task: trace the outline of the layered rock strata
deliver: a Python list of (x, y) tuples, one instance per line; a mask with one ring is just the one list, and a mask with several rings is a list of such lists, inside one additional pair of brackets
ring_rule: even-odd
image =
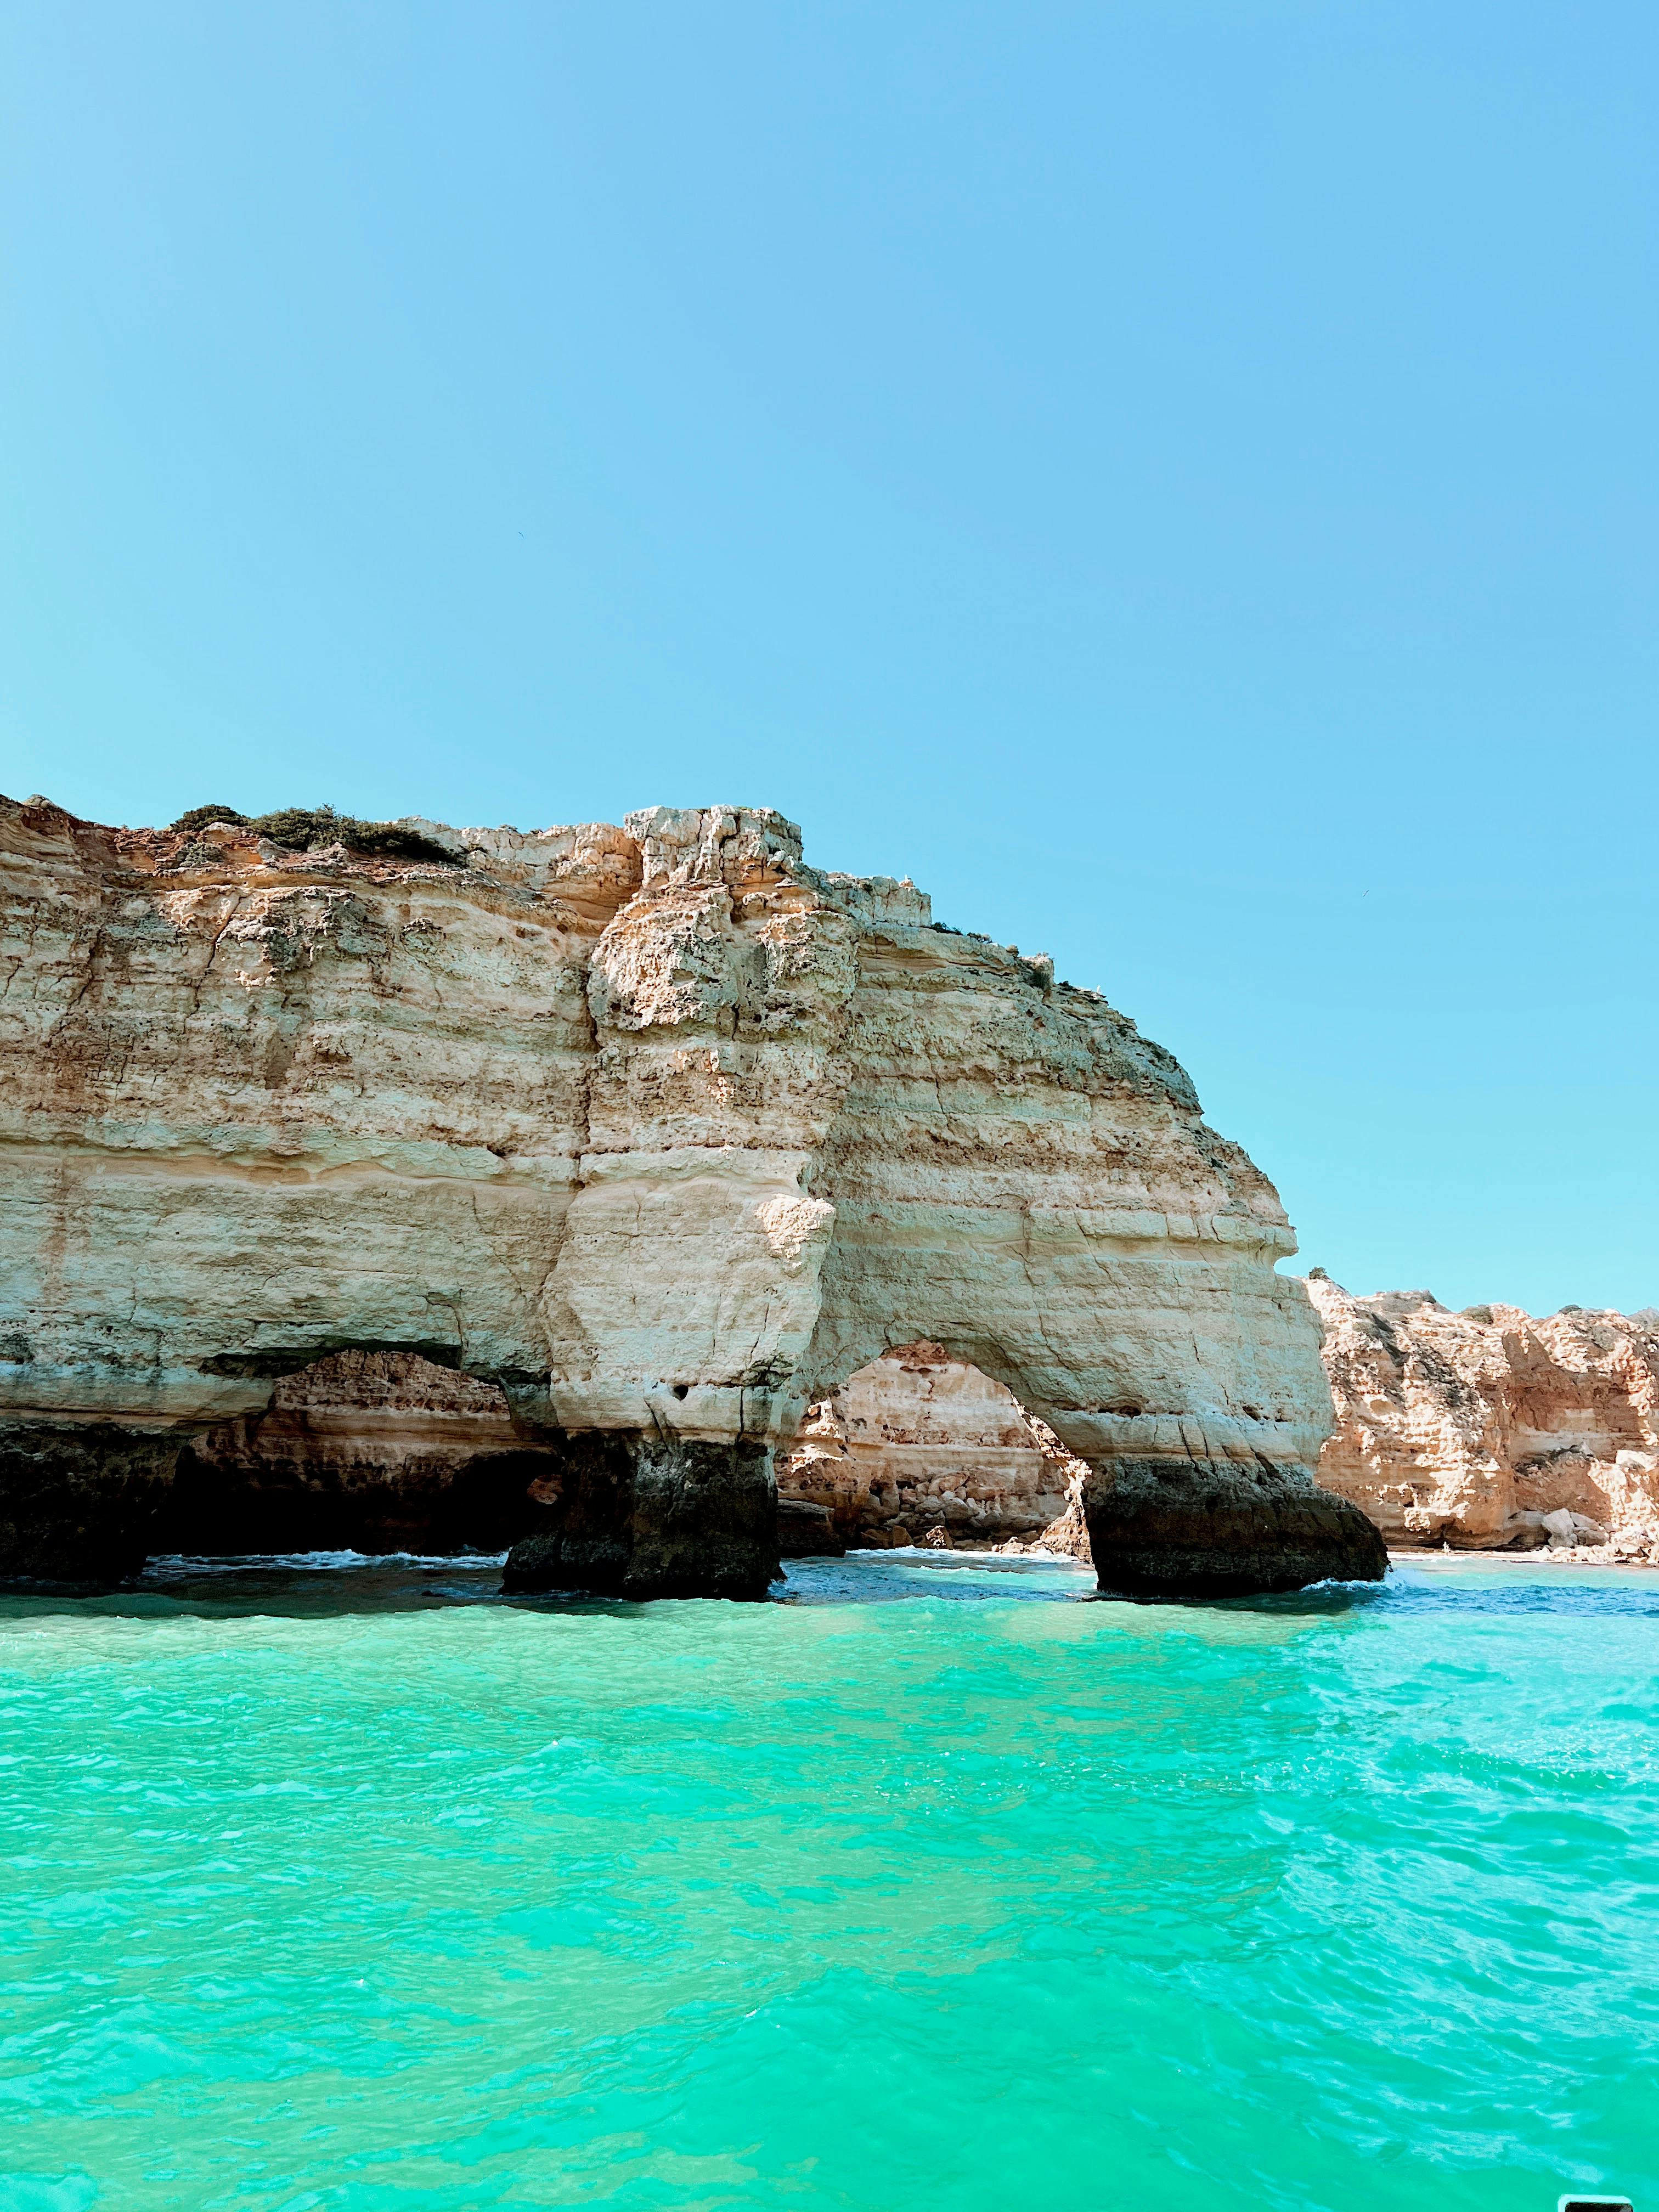
[[(178, 832), (104, 829), (41, 801), (0, 802), (0, 1571), (108, 1576), (167, 1541), (189, 1549), (188, 1498), (216, 1528), (215, 1489), (255, 1491), (236, 1425), (264, 1422), (262, 1457), (300, 1408), (276, 1400), (283, 1378), (340, 1354), (416, 1358), (483, 1389), (478, 1454), (516, 1493), (518, 1584), (759, 1596), (777, 1566), (772, 1456), (806, 1411), (892, 1347), (925, 1339), (1010, 1390), (1089, 1468), (1084, 1508), (1102, 1581), (1147, 1594), (1273, 1588), (1382, 1568), (1370, 1523), (1311, 1480), (1330, 1414), (1304, 1289), (1274, 1267), (1295, 1245), (1274, 1192), (1242, 1152), (1206, 1127), (1185, 1073), (1097, 994), (1056, 982), (1048, 961), (936, 926), (913, 884), (809, 867), (796, 829), (769, 809), (667, 809), (535, 834), (404, 823), (450, 863), (330, 846), (289, 851), (250, 826), (210, 822)], [(441, 1519), (465, 1541), (471, 1480), (458, 1475)]]
[(1359, 1506), (1395, 1544), (1478, 1549), (1553, 1547), (1659, 1559), (1659, 1312), (1632, 1316), (1569, 1308), (1540, 1321), (1510, 1305), (1477, 1306), (1454, 1313), (1422, 1291), (1355, 1297), (1316, 1270), (1308, 1284), (1323, 1328), (1322, 1352), (1337, 1418), (1318, 1463), (1321, 1485)]

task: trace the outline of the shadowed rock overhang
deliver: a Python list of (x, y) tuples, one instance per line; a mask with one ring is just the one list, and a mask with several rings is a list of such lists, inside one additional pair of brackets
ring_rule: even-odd
[(489, 1492), (471, 1539), (465, 1470), (440, 1485), (451, 1538), (522, 1541), (510, 1571), (517, 1586), (758, 1597), (776, 1570), (772, 1455), (817, 1402), (890, 1348), (925, 1340), (1004, 1385), (1089, 1468), (1085, 1508), (1102, 1585), (1146, 1595), (1227, 1593), (1382, 1571), (1381, 1546), (1365, 1517), (1310, 1479), (1331, 1411), (1305, 1291), (1274, 1269), (1295, 1243), (1274, 1190), (1240, 1150), (1206, 1127), (1183, 1070), (1097, 994), (1056, 981), (1048, 960), (936, 925), (914, 884), (810, 867), (795, 826), (766, 808), (647, 809), (617, 826), (462, 830), (413, 820), (404, 852), (334, 843), (289, 850), (256, 825), (195, 820), (180, 831), (109, 830), (42, 802), (1, 800), (0, 1121), (0, 1573), (93, 1580), (132, 1571), (151, 1548), (191, 1548), (189, 1499), (211, 1499), (212, 1471), (258, 1464), (258, 1424), (289, 1440), (295, 1413), (271, 1405), (280, 1379), (337, 1355), (411, 1356), (485, 1388)]

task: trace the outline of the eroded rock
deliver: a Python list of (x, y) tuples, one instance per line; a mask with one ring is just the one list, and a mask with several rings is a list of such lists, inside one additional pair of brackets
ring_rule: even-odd
[[(481, 1468), (507, 1462), (529, 1524), (512, 1571), (519, 1585), (758, 1595), (777, 1564), (771, 1455), (817, 1404), (890, 1349), (924, 1340), (1009, 1390), (1087, 1468), (1081, 1504), (1103, 1577), (1121, 1559), (1148, 1591), (1211, 1588), (1216, 1557), (1257, 1588), (1353, 1568), (1354, 1532), (1310, 1478), (1330, 1414), (1304, 1289), (1274, 1268), (1295, 1244), (1273, 1190), (1241, 1152), (1206, 1127), (1183, 1071), (1097, 994), (1054, 981), (1052, 963), (932, 925), (927, 897), (908, 883), (825, 874), (805, 863), (798, 830), (769, 809), (653, 809), (611, 824), (525, 833), (404, 823), (434, 861), (332, 843), (300, 853), (226, 819), (177, 832), (106, 830), (42, 803), (0, 802), (0, 1413), (7, 1448), (0, 1571), (44, 1556), (110, 1572), (151, 1540), (146, 1516), (188, 1447), (195, 1497), (270, 1489), (289, 1407), (272, 1402), (283, 1378), (331, 1356), (416, 1357), (495, 1394), (473, 1409), (487, 1446), (419, 1480), (463, 1499)], [(416, 1449), (397, 1478), (337, 1408), (332, 1501), (414, 1498)], [(1160, 1536), (1139, 1492), (1156, 1476)]]
[(1468, 1549), (1609, 1547), (1628, 1555), (1659, 1553), (1659, 1316), (1567, 1309), (1545, 1320), (1500, 1304), (1454, 1313), (1422, 1291), (1356, 1297), (1316, 1273), (1308, 1285), (1323, 1324), (1323, 1352), (1338, 1422), (1319, 1459), (1320, 1484), (1358, 1504), (1393, 1542)]
[(1008, 1389), (935, 1344), (923, 1340), (896, 1347), (854, 1374), (832, 1396), (809, 1407), (791, 1446), (776, 1459), (780, 1502), (810, 1500), (829, 1516), (844, 1544), (881, 1547), (909, 1541), (914, 1522), (944, 1529), (956, 1547), (1060, 1552), (1091, 1561), (1082, 1496), (1091, 1477), (1088, 1464), (1069, 1451), (1047, 1424), (1028, 1413)]
[(195, 1553), (279, 1553), (303, 1548), (430, 1553), (501, 1550), (557, 1520), (562, 1492), (562, 1455), (553, 1443), (521, 1435), (503, 1388), (413, 1353), (349, 1351), (333, 1353), (275, 1381), (267, 1408), (218, 1425), (192, 1441), (181, 1455), (159, 1533), (169, 1551)]
[(781, 1498), (810, 1500), (826, 1509), (844, 1540), (854, 1544), (890, 1539), (894, 1527), (923, 1522), (948, 1528), (954, 1543), (982, 1547), (1038, 1534), (1065, 1510), (1067, 1480), (1086, 1470), (1044, 1425), (1032, 1421), (1008, 1388), (925, 1340), (896, 1347), (855, 1372), (830, 1398), (809, 1407), (790, 1448), (778, 1455), (777, 1477)]
[(776, 1507), (780, 1559), (843, 1556), (848, 1547), (828, 1508), (807, 1500), (779, 1494)]

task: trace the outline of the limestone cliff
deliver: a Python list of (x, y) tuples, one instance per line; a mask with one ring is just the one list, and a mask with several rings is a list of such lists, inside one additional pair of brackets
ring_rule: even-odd
[(1355, 1297), (1316, 1272), (1308, 1284), (1324, 1328), (1322, 1350), (1338, 1421), (1318, 1462), (1321, 1484), (1359, 1505), (1393, 1541), (1468, 1548), (1594, 1548), (1614, 1556), (1659, 1556), (1659, 1313), (1635, 1316), (1569, 1308), (1543, 1321), (1505, 1304), (1449, 1311), (1425, 1291)]
[[(191, 1538), (185, 1503), (251, 1456), (213, 1438), (294, 1413), (272, 1401), (279, 1380), (337, 1354), (414, 1356), (493, 1393), (477, 1413), (519, 1489), (517, 1583), (757, 1595), (775, 1565), (772, 1453), (816, 1402), (890, 1348), (924, 1338), (1013, 1391), (1090, 1468), (1085, 1509), (1102, 1580), (1141, 1591), (1287, 1587), (1327, 1574), (1381, 1571), (1370, 1524), (1310, 1479), (1330, 1416), (1305, 1292), (1274, 1267), (1295, 1245), (1273, 1190), (1239, 1150), (1206, 1127), (1182, 1070), (1097, 994), (1054, 981), (1051, 963), (937, 926), (913, 884), (811, 868), (794, 827), (769, 809), (649, 809), (615, 826), (459, 831), (416, 821), (404, 854), (338, 841), (300, 850), (229, 820), (168, 831), (108, 830), (37, 801), (1, 801), (0, 1571), (106, 1576)], [(467, 1482), (458, 1481), (441, 1518), (465, 1537)], [(501, 1528), (496, 1484), (477, 1541)]]

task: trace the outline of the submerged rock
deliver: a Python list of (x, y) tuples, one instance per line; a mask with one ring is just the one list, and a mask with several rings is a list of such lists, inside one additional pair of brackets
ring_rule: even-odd
[[(1033, 1534), (1073, 1478), (1051, 1484), (1035, 1424), (1068, 1456), (1098, 1563), (1150, 1589), (1266, 1587), (1353, 1569), (1354, 1533), (1310, 1482), (1330, 1413), (1304, 1290), (1274, 1269), (1295, 1243), (1273, 1190), (1243, 1152), (1206, 1127), (1183, 1070), (1098, 995), (1055, 981), (1050, 961), (935, 926), (912, 884), (809, 866), (796, 828), (770, 809), (648, 809), (617, 826), (456, 830), (423, 819), (368, 826), (299, 807), (247, 823), (212, 807), (168, 831), (104, 829), (42, 801), (2, 801), (0, 836), (8, 988), (0, 1088), (0, 1574), (72, 1569), (107, 1578), (193, 1526), (239, 1543), (281, 1523), (289, 1542), (513, 1541), (515, 1586), (761, 1596), (779, 1559), (772, 1453), (873, 1361), (921, 1342), (1018, 1401), (1001, 1490)], [(1015, 1534), (967, 1470), (884, 1524)], [(284, 1379), (345, 1358), (335, 1398), (283, 1402)], [(376, 1359), (448, 1370), (464, 1404), (414, 1403), (430, 1379)]]

